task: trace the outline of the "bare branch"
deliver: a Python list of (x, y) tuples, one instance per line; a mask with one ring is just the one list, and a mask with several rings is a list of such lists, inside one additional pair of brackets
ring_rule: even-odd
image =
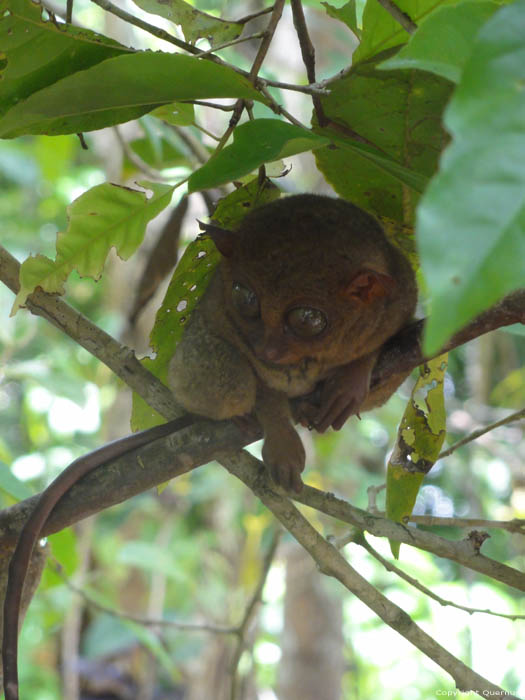
[(449, 456), (459, 448), (475, 440), (485, 434), (501, 426), (520, 420), (525, 419), (525, 409), (521, 409), (506, 417), (489, 425), (474, 431), (445, 450), (441, 452), (437, 459), (442, 459)]
[(241, 24), (245, 24), (252, 20), (269, 13), (273, 12), (274, 7), (273, 5), (256, 12), (255, 12), (244, 17), (239, 19), (235, 20), (235, 23)]
[(468, 538), (458, 541), (451, 541), (430, 532), (396, 523), (383, 517), (360, 509), (335, 496), (305, 485), (300, 494), (294, 495), (294, 500), (351, 525), (362, 531), (366, 531), (375, 536), (383, 537), (419, 548), (455, 562), (525, 592), (525, 573), (496, 561), (481, 554)]
[[(481, 613), (507, 619), (516, 620), (525, 619), (525, 615), (498, 613), (488, 609), (482, 609), (465, 606), (443, 598), (434, 593), (432, 590), (422, 584), (416, 579), (410, 576), (405, 572), (386, 559), (372, 547), (363, 535), (356, 537), (351, 536), (350, 541), (362, 547), (389, 571), (396, 574), (400, 578), (424, 594), (437, 602), (444, 607), (449, 606), (461, 610), (470, 614), (477, 613)], [(339, 547), (339, 541), (335, 544)]]
[[(299, 41), (303, 62), (305, 66), (309, 84), (316, 84), (315, 59), (315, 49), (309, 35), (301, 0), (291, 0), (291, 5), (293, 17), (293, 21)], [(325, 122), (325, 117), (319, 95), (313, 95), (312, 99), (317, 120), (320, 126), (323, 126)]]
[(454, 527), (466, 529), (476, 528), (491, 529), (501, 529), (512, 533), (525, 535), (525, 519), (515, 519), (507, 521), (488, 520), (479, 518), (441, 517), (437, 516), (421, 515), (411, 515), (409, 521), (417, 525), (423, 525), (427, 527), (439, 526), (440, 527)]

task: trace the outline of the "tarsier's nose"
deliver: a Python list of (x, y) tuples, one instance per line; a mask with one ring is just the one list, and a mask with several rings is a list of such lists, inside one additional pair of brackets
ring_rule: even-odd
[(289, 348), (285, 338), (279, 333), (269, 333), (266, 336), (260, 346), (256, 351), (257, 357), (263, 361), (278, 364), (285, 364), (290, 361), (289, 354)]

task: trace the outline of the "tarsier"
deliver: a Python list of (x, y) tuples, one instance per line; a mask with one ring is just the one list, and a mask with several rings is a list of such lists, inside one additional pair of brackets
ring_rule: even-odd
[[(227, 231), (212, 224), (203, 226), (223, 257), (205, 294), (197, 306), (169, 365), (169, 382), (176, 399), (190, 413), (218, 420), (256, 418), (264, 434), (262, 458), (276, 483), (299, 492), (305, 459), (304, 447), (293, 425), (294, 420), (323, 432), (330, 426), (338, 430), (349, 416), (383, 404), (405, 377), (399, 374), (370, 392), (370, 376), (383, 344), (412, 319), (418, 293), (413, 272), (406, 258), (388, 241), (379, 223), (363, 210), (343, 200), (311, 195), (296, 195), (253, 209), (236, 231)], [(97, 467), (167, 433), (179, 430), (193, 420), (187, 417), (116, 441), (75, 461), (46, 489), (23, 531), (11, 562), (4, 609), (3, 657), (5, 700), (18, 700), (17, 657), (17, 633), (21, 591), (31, 552), (52, 507), (75, 482)], [(320, 401), (312, 400), (314, 390)]]
[[(252, 211), (234, 232), (211, 225), (204, 226), (223, 257), (206, 293), (196, 309), (170, 364), (169, 382), (177, 400), (190, 412), (219, 420), (255, 413), (265, 435), (262, 456), (274, 480), (285, 487), (300, 491), (305, 458), (304, 447), (293, 425), (293, 418), (322, 432), (331, 426), (338, 430), (349, 416), (382, 404), (404, 377), (380, 391), (369, 393), (370, 377), (381, 346), (413, 317), (417, 293), (413, 270), (404, 256), (387, 240), (378, 222), (370, 215), (344, 200), (312, 195), (300, 195), (284, 198)], [(292, 417), (289, 399), (308, 395), (322, 382), (320, 407), (303, 400)]]

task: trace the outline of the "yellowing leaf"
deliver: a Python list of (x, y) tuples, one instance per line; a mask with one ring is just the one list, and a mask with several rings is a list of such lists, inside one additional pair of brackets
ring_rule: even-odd
[[(415, 385), (401, 422), (395, 446), (387, 468), (386, 515), (395, 522), (403, 522), (410, 516), (423, 479), (435, 462), (440, 452), (446, 433), (446, 420), (443, 391), (444, 379), (447, 366), (447, 355), (443, 355), (426, 363), (420, 369), (420, 375)], [(399, 542), (391, 542), (391, 551), (397, 559), (399, 553)]]

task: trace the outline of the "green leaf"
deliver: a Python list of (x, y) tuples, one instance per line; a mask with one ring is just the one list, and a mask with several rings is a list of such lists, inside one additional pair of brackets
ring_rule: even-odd
[[(364, 9), (362, 23), (363, 27), (360, 45), (354, 53), (352, 58), (354, 64), (373, 57), (387, 49), (399, 46), (407, 42), (410, 36), (392, 16), (388, 11), (381, 6), (377, 0), (368, 0)], [(442, 4), (453, 4), (456, 0), (396, 0), (396, 6), (417, 24)]]
[(502, 7), (484, 26), (478, 36), (456, 92), (445, 115), (445, 124), (453, 139), (443, 156), (440, 171), (431, 183), (420, 205), (417, 223), (418, 240), (423, 272), (431, 295), (431, 314), (426, 329), (424, 349), (427, 354), (439, 349), (453, 333), (479, 313), (524, 284), (525, 234), (525, 31), (525, 1), (520, 0), (514, 4)]
[(246, 122), (235, 129), (233, 133), (233, 143), (215, 155), (203, 166), (193, 173), (188, 182), (189, 192), (206, 189), (236, 180), (250, 173), (263, 164), (327, 145), (329, 139), (297, 126), (275, 119), (264, 118)]
[[(407, 224), (413, 224), (416, 205), (429, 177), (436, 169), (438, 156), (446, 137), (439, 125), (439, 118), (451, 93), (451, 84), (438, 77), (418, 71), (379, 71), (376, 66), (387, 55), (383, 54), (375, 59), (353, 66), (349, 74), (330, 84), (330, 95), (321, 97), (321, 104), (326, 118), (338, 126), (337, 130), (329, 122), (325, 128), (315, 127), (316, 132), (330, 138), (337, 147), (320, 148), (315, 153), (317, 166), (339, 195), (376, 214)], [(340, 134), (345, 130), (349, 133), (346, 139)]]
[(55, 262), (41, 255), (28, 258), (20, 268), (20, 290), (15, 300), (13, 313), (24, 303), (28, 295), (38, 286), (48, 293), (63, 294), (63, 284), (73, 269), (77, 270), (81, 276), (89, 276), (95, 279), (100, 277), (109, 251), (114, 247), (121, 258), (126, 259), (133, 253), (143, 240), (146, 224), (169, 204), (174, 187), (156, 183), (142, 183), (145, 188), (153, 191), (150, 197), (144, 192), (108, 183), (104, 183), (89, 190), (74, 201), (68, 208), (69, 223), (66, 231), (57, 235), (57, 253)]
[[(447, 355), (442, 355), (421, 366), (419, 370), (420, 375), (414, 387), (399, 427), (396, 444), (388, 464), (387, 473), (386, 516), (397, 522), (404, 522), (411, 514), (423, 479), (435, 462), (440, 452), (446, 433), (446, 419), (443, 390), (445, 373), (447, 366)], [(391, 541), (392, 554), (398, 559), (400, 543)]]
[(28, 0), (0, 0), (0, 45), (5, 65), (0, 71), (0, 116), (6, 113), (13, 106), (33, 93), (44, 88), (73, 73), (88, 68), (114, 56), (130, 53), (132, 50), (107, 37), (88, 30), (42, 18), (42, 6)]
[(135, 4), (145, 11), (163, 17), (176, 24), (181, 26), (186, 41), (193, 43), (200, 38), (208, 38), (212, 46), (230, 41), (238, 37), (242, 33), (243, 25), (239, 23), (226, 21), (203, 12), (183, 0), (133, 0)]
[[(77, 551), (77, 537), (73, 528), (67, 528), (48, 537), (53, 556), (59, 563), (66, 576), (71, 577), (77, 568), (79, 563), (79, 557)], [(55, 571), (50, 566), (46, 566), (43, 574), (41, 586), (44, 590), (64, 583), (63, 578)]]
[(357, 14), (356, 0), (350, 0), (346, 4), (339, 8), (333, 6), (327, 2), (320, 2), (325, 7), (327, 14), (331, 17), (339, 20), (348, 26), (349, 29), (353, 32), (356, 37), (360, 38), (361, 34), (361, 30), (358, 25)]
[(498, 3), (477, 0), (462, 3), (458, 5), (441, 7), (434, 11), (421, 25), (417, 31), (410, 39), (407, 45), (402, 48), (397, 55), (384, 62), (379, 68), (383, 69), (408, 69), (415, 68), (435, 73), (455, 83), (459, 82), (463, 68), (470, 55), (475, 38), (481, 28), (499, 7)]
[[(154, 326), (150, 335), (150, 344), (155, 353), (154, 359), (146, 358), (143, 362), (146, 368), (162, 381), (167, 384), (169, 362), (195, 307), (206, 289), (220, 259), (220, 255), (211, 239), (204, 237), (199, 237), (188, 245), (176, 268), (161, 306), (157, 313)], [(235, 228), (249, 210), (279, 197), (279, 190), (267, 181), (261, 186), (257, 177), (249, 183), (231, 193), (220, 201), (214, 214), (213, 221), (221, 226)], [(164, 422), (163, 418), (146, 404), (142, 398), (134, 393), (131, 424), (133, 430), (143, 429)]]
[(148, 52), (139, 53), (108, 59), (92, 67), (69, 76), (33, 94), (10, 109), (0, 121), (0, 137), (10, 138), (24, 134), (44, 134), (51, 135), (89, 131), (135, 119), (159, 106), (181, 100), (226, 97), (239, 97), (264, 101), (247, 79), (226, 66), (218, 65), (212, 62), (179, 54), (168, 54)]
[(192, 125), (195, 121), (194, 105), (190, 103), (172, 103), (155, 109), (150, 114), (170, 124), (178, 126), (187, 126)]
[(181, 151), (177, 150), (172, 142), (165, 138), (160, 138), (154, 141), (147, 136), (134, 140), (129, 143), (130, 148), (134, 152), (144, 161), (149, 165), (159, 170), (166, 168), (188, 165), (188, 159)]

